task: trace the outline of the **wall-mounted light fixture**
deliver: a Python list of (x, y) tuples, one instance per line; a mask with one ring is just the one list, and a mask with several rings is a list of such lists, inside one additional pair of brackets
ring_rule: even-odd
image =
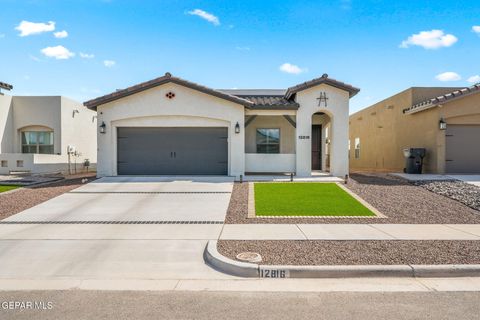
[(105, 134), (106, 132), (106, 125), (104, 121), (102, 121), (102, 123), (99, 127), (99, 128), (101, 134)]
[(79, 113), (79, 110), (75, 109), (74, 108), (72, 115), (73, 118), (76, 116), (74, 115)]
[(439, 129), (442, 130), (446, 130), (447, 126), (447, 124), (443, 118), (441, 118), (439, 122)]
[(238, 134), (240, 133), (240, 126), (238, 122), (237, 122), (235, 126), (235, 133)]

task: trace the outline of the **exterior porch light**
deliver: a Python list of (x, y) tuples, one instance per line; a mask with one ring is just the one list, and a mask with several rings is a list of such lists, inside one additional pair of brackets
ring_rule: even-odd
[(238, 134), (240, 133), (240, 126), (238, 122), (237, 122), (235, 126), (235, 133)]
[(447, 126), (447, 124), (443, 118), (441, 118), (439, 122), (439, 129), (442, 130), (446, 130)]
[(106, 132), (106, 125), (104, 121), (102, 121), (102, 123), (99, 127), (99, 128), (101, 134), (105, 134)]

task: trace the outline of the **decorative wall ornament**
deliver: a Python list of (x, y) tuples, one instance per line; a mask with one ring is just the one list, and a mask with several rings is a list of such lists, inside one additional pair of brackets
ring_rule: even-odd
[(326, 108), (327, 106), (327, 104), (328, 98), (326, 94), (326, 92), (320, 92), (320, 94), (319, 98), (316, 99), (319, 101), (318, 104), (319, 107), (323, 105), (322, 104), (323, 102)]
[(166, 98), (171, 99), (173, 99), (175, 97), (175, 93), (174, 93), (170, 91), (171, 92), (166, 93)]

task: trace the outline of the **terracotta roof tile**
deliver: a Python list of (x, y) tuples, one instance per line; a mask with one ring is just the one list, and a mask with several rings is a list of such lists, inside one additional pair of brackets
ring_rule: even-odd
[(416, 112), (430, 108), (446, 102), (449, 102), (450, 100), (463, 97), (480, 92), (480, 83), (472, 86), (468, 87), (435, 97), (421, 102), (403, 110), (403, 113), (411, 113)]

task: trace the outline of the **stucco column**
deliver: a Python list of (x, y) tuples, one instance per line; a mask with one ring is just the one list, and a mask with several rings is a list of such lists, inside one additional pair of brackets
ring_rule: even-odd
[(330, 173), (334, 176), (342, 177), (348, 174), (349, 170), (348, 155), (348, 126), (346, 129), (344, 124), (348, 125), (349, 117), (348, 113), (343, 114), (339, 113), (331, 120), (331, 137), (329, 137), (330, 141), (331, 141), (330, 146)]

